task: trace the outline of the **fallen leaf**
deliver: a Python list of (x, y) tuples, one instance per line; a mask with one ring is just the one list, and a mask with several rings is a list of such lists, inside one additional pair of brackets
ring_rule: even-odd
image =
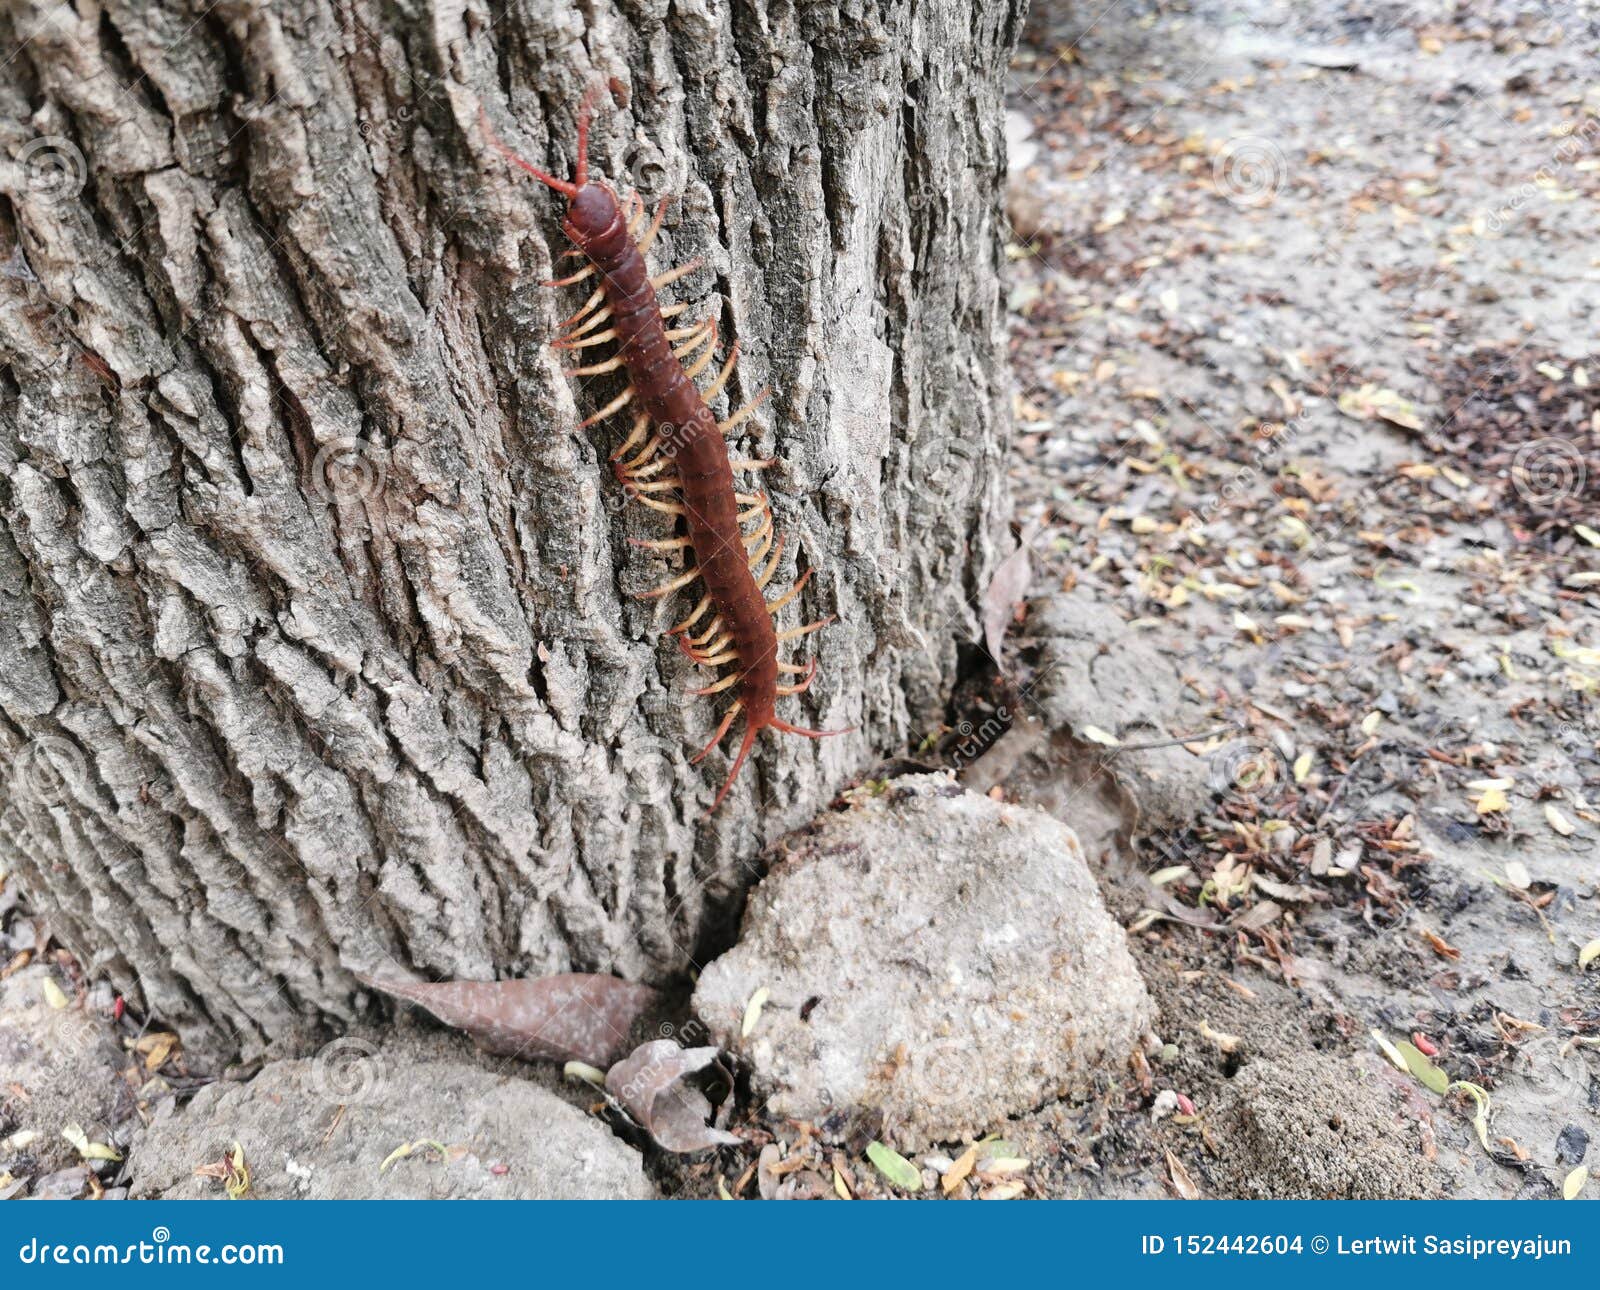
[(1396, 1047), (1410, 1073), (1432, 1091), (1442, 1095), (1447, 1091), (1450, 1084), (1449, 1076), (1431, 1061), (1413, 1044), (1408, 1041), (1401, 1041)]
[(1031, 579), (1029, 535), (1025, 533), (1019, 546), (998, 566), (984, 594), (982, 616), (986, 648), (995, 665), (1003, 671), (1002, 649), (1007, 626), (1013, 621), (1015, 605), (1025, 598)]
[(948, 1195), (955, 1191), (972, 1172), (976, 1164), (978, 1147), (974, 1143), (959, 1156), (941, 1178), (942, 1189)]
[(1526, 891), (1531, 885), (1532, 879), (1529, 870), (1521, 861), (1512, 860), (1505, 863), (1506, 882), (1515, 889)]
[(1093, 725), (1085, 725), (1081, 731), (1082, 737), (1089, 742), (1109, 747), (1120, 747), (1121, 741), (1117, 737)]
[(1314, 763), (1314, 755), (1309, 751), (1300, 755), (1293, 764), (1293, 776), (1296, 784), (1305, 784)]
[(766, 987), (760, 987), (752, 994), (745, 1008), (741, 1025), (741, 1038), (747, 1037), (752, 1033), (759, 1021), (764, 1006), (770, 995), (770, 990)]
[(1508, 800), (1504, 791), (1499, 788), (1491, 788), (1484, 791), (1476, 802), (1476, 810), (1480, 815), (1500, 812), (1504, 812), (1508, 805)]
[(468, 1032), (486, 1051), (525, 1059), (548, 1058), (579, 1061), (605, 1069), (626, 1053), (634, 1024), (659, 1000), (656, 990), (607, 975), (561, 974), (537, 979), (480, 982), (462, 981), (432, 984), (358, 978), (370, 987), (422, 1006), (448, 1025)]
[(1166, 1153), (1166, 1160), (1173, 1190), (1177, 1197), (1184, 1200), (1198, 1200), (1201, 1196), (1201, 1192), (1186, 1169), (1169, 1149)]
[(1478, 1085), (1467, 1081), (1454, 1081), (1449, 1086), (1449, 1092), (1458, 1089), (1465, 1091), (1473, 1098), (1475, 1105), (1474, 1128), (1481, 1145), (1485, 1151), (1489, 1152), (1488, 1129), (1488, 1116), (1491, 1104), (1489, 1093)]
[(1587, 1166), (1580, 1165), (1567, 1175), (1562, 1186), (1562, 1195), (1565, 1200), (1575, 1200), (1583, 1190), (1588, 1180), (1589, 1171)]
[(1409, 1068), (1404, 1056), (1398, 1048), (1378, 1030), (1374, 1029), (1369, 1032), (1373, 1039), (1395, 1067), (1402, 1072), (1408, 1072)]
[(1198, 1028), (1201, 1036), (1215, 1044), (1220, 1051), (1226, 1054), (1235, 1052), (1241, 1045), (1243, 1041), (1241, 1037), (1215, 1030), (1206, 1022), (1202, 1021)]
[(1544, 812), (1547, 822), (1553, 830), (1563, 837), (1570, 837), (1576, 832), (1575, 827), (1553, 803), (1545, 803)]
[(666, 1151), (688, 1153), (741, 1142), (740, 1138), (706, 1123), (712, 1109), (704, 1093), (686, 1082), (688, 1077), (710, 1066), (719, 1056), (716, 1047), (680, 1048), (672, 1039), (657, 1039), (638, 1046), (629, 1056), (611, 1068), (606, 1077), (605, 1089)]
[(77, 1123), (69, 1123), (62, 1128), (62, 1137), (69, 1142), (84, 1160), (120, 1161), (122, 1157), (116, 1150), (106, 1144), (89, 1141), (83, 1129)]
[(47, 1004), (53, 1009), (60, 1010), (69, 1007), (69, 999), (52, 977), (45, 976), (42, 981), (42, 991)]
[(866, 1157), (890, 1182), (908, 1192), (916, 1192), (922, 1190), (921, 1172), (908, 1160), (880, 1142), (872, 1141), (866, 1148)]
[(1579, 952), (1577, 960), (1580, 970), (1586, 969), (1600, 957), (1600, 938), (1585, 944)]

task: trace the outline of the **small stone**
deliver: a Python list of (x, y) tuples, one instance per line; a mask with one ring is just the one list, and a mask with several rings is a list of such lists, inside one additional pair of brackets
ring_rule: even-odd
[[(898, 778), (883, 792), (788, 839), (788, 854), (751, 894), (740, 942), (703, 972), (693, 1003), (717, 1042), (744, 1058), (772, 1117), (810, 1121), (837, 1142), (881, 1119), (880, 1139), (904, 1153), (959, 1140), (1048, 1101), (1087, 1091), (1098, 1074), (1121, 1071), (1149, 1026), (1152, 1008), (1120, 927), (1108, 915), (1073, 832), (1046, 814), (967, 792), (943, 774)], [(804, 1023), (793, 1008), (769, 1008), (753, 1035), (740, 1034), (745, 1002), (762, 985), (777, 999), (826, 998)]]
[(1569, 1165), (1577, 1165), (1583, 1161), (1589, 1145), (1589, 1137), (1586, 1131), (1576, 1124), (1568, 1124), (1559, 1133), (1556, 1142), (1556, 1158), (1559, 1163)]

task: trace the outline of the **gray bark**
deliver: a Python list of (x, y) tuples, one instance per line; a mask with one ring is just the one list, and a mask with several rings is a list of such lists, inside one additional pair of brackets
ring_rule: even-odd
[[(938, 721), (1002, 535), (1007, 400), (1000, 291), (1001, 77), (1023, 0), (638, 0), (465, 2), (10, 0), (3, 37), (14, 55), (0, 82), (0, 552), (0, 855), (59, 936), (141, 1008), (182, 1029), (191, 1052), (246, 1056), (372, 1006), (351, 973), (479, 979), (577, 969), (664, 982), (713, 950), (765, 843), (812, 816), (841, 784)], [(582, 294), (539, 287), (560, 270), (559, 200), (507, 167), (477, 126), (480, 101), (511, 146), (565, 175), (583, 88), (612, 85), (596, 121), (595, 168), (649, 200), (676, 193), (653, 265), (704, 255), (709, 270), (672, 290), (742, 344), (736, 403), (769, 382), (776, 393), (746, 444), (785, 463), (766, 478), (787, 544), (780, 586), (806, 565), (819, 573), (782, 625), (837, 612), (841, 622), (811, 639), (823, 671), (811, 696), (783, 701), (791, 721), (861, 730), (821, 743), (769, 735), (719, 816), (701, 818), (728, 761), (687, 765), (727, 701), (687, 697), (696, 672), (661, 635), (673, 611), (631, 598), (672, 572), (624, 539), (666, 535), (666, 518), (621, 500), (604, 461), (619, 428), (575, 429), (618, 384), (569, 382), (545, 342)]]

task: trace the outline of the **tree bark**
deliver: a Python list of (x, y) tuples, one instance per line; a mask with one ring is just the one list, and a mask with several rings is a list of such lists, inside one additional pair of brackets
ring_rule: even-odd
[[(764, 844), (813, 815), (844, 782), (939, 721), (1003, 536), (1008, 399), (1000, 297), (1001, 78), (1025, 0), (591, 0), (250, 1), (11, 0), (0, 105), (0, 748), (12, 764), (0, 796), (0, 856), (57, 934), (140, 1008), (181, 1029), (192, 1053), (248, 1056), (374, 1006), (352, 972), (475, 979), (587, 969), (661, 983), (717, 951)], [(707, 269), (671, 290), (742, 346), (732, 400), (774, 389), (746, 444), (784, 463), (766, 478), (786, 546), (779, 586), (810, 565), (818, 574), (782, 623), (839, 614), (812, 642), (822, 673), (809, 696), (781, 701), (790, 720), (859, 732), (820, 743), (768, 735), (719, 815), (702, 818), (728, 760), (688, 765), (727, 701), (688, 697), (696, 671), (661, 634), (673, 610), (632, 598), (670, 572), (624, 539), (667, 535), (667, 517), (622, 501), (605, 463), (618, 427), (576, 428), (620, 383), (568, 381), (546, 342), (582, 294), (538, 285), (563, 271), (559, 199), (507, 166), (479, 128), (480, 102), (507, 143), (560, 175), (570, 172), (576, 105), (601, 82), (592, 165), (650, 202), (675, 193), (652, 265), (704, 256)]]

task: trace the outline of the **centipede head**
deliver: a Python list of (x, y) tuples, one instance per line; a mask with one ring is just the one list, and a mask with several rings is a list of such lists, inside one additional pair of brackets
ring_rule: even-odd
[(608, 186), (600, 182), (591, 182), (588, 177), (588, 142), (590, 125), (600, 86), (591, 86), (581, 103), (577, 118), (577, 159), (572, 181), (560, 179), (526, 161), (503, 143), (488, 122), (486, 111), (480, 106), (480, 122), (492, 144), (513, 164), (569, 200), (565, 225), (567, 230), (579, 243), (602, 232), (611, 224), (617, 209), (617, 199)]

